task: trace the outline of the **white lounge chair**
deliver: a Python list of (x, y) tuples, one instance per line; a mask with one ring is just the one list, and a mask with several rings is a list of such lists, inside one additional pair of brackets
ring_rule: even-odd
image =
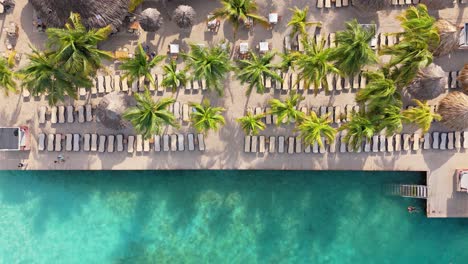
[(322, 8), (324, 7), (324, 0), (317, 0), (317, 8), (321, 9)]
[(185, 122), (189, 122), (190, 120), (190, 113), (189, 109), (190, 109), (189, 105), (185, 103), (184, 105), (183, 103), (182, 110), (182, 121)]
[(387, 149), (386, 147), (387, 152), (393, 152), (394, 150), (393, 140), (393, 136), (388, 136), (386, 139), (387, 145)]
[(263, 136), (259, 136), (259, 153), (265, 153), (266, 145), (265, 147), (266, 143), (265, 136), (261, 135)]
[(311, 146), (312, 152), (313, 153), (319, 153), (319, 146), (317, 142), (313, 142), (315, 143)]
[(57, 122), (57, 108), (56, 106), (52, 106), (51, 109), (51, 122), (52, 124), (56, 124)]
[(122, 90), (121, 86), (121, 82), (120, 75), (114, 75), (114, 90), (116, 91), (120, 91)]
[(285, 72), (287, 73), (283, 74), (283, 78), (282, 89), (284, 91), (289, 89), (290, 83), (290, 74), (289, 72)]
[(293, 154), (294, 152), (294, 137), (288, 137), (288, 154)]
[(136, 135), (136, 152), (138, 153), (143, 151), (143, 139), (142, 135)]
[(295, 143), (295, 152), (298, 153), (302, 153), (302, 143), (301, 138), (300, 136), (296, 136)]
[(134, 151), (135, 136), (131, 135), (129, 137), (128, 135), (127, 144), (127, 152), (129, 153), (133, 153)]
[(201, 82), (202, 90), (204, 90), (204, 91), (208, 89), (207, 82), (206, 84), (206, 79), (201, 79)]
[(193, 90), (199, 90), (200, 88), (200, 82), (197, 80), (193, 80), (192, 85)]
[(91, 146), (90, 150), (93, 152), (96, 152), (97, 151), (97, 147), (98, 135), (96, 134), (91, 134)]
[(109, 135), (107, 139), (107, 152), (112, 153), (114, 152), (114, 144), (115, 136), (113, 135)]
[(174, 111), (173, 111), (175, 119), (178, 120), (180, 120), (181, 115), (180, 112), (180, 102), (175, 102), (174, 105)]
[(246, 153), (250, 153), (251, 151), (251, 138), (253, 138), (249, 135), (246, 135), (244, 138), (244, 152)]
[(323, 146), (319, 146), (319, 153), (324, 154), (326, 151), (326, 142), (324, 137), (321, 138), (321, 139), (323, 143)]
[(334, 123), (339, 124), (341, 123), (341, 107), (339, 106), (335, 106), (333, 114), (333, 119)]
[(100, 75), (98, 75), (97, 78), (97, 89), (98, 93), (103, 94), (105, 92), (104, 81), (104, 76)]
[(188, 150), (190, 151), (194, 151), (195, 149), (195, 139), (192, 133), (191, 133), (187, 135), (188, 146)]
[(159, 92), (163, 92), (164, 90), (164, 86), (163, 88), (162, 82), (164, 78), (165, 77), (161, 74), (158, 74), (157, 79), (157, 91)]
[(175, 151), (177, 151), (177, 136), (176, 134), (172, 134), (170, 137), (170, 150), (174, 152)]
[(131, 89), (133, 93), (139, 92), (138, 91), (138, 79), (134, 79), (132, 83), (131, 84)]
[(343, 86), (344, 90), (349, 90), (351, 88), (351, 84), (350, 79), (347, 75), (344, 79), (344, 84)]
[(61, 106), (58, 106), (58, 123), (62, 124), (65, 123), (65, 108), (62, 104)]
[(54, 134), (48, 134), (47, 143), (47, 151), (51, 152), (54, 151)]
[(72, 151), (73, 147), (73, 135), (71, 134), (66, 134), (66, 145), (65, 150), (68, 151)]
[(144, 92), (145, 90), (145, 77), (143, 76), (139, 78), (138, 87), (138, 91), (140, 92)]
[(24, 99), (28, 99), (30, 97), (30, 93), (29, 89), (24, 88), (23, 90), (22, 88), (22, 95)]
[(39, 124), (44, 124), (46, 121), (46, 117), (47, 107), (45, 106), (41, 106), (39, 109), (38, 114), (38, 118)]
[(198, 134), (198, 146), (200, 151), (205, 151), (205, 146), (204, 135), (202, 134)]
[(371, 139), (367, 138), (363, 139), (365, 140), (364, 148), (364, 152), (370, 152), (371, 150)]
[(122, 134), (118, 134), (117, 136), (116, 134), (117, 149), (116, 147), (117, 152), (122, 152), (124, 148), (123, 145), (123, 136)]
[(80, 134), (73, 134), (73, 151), (76, 152), (80, 151)]
[(396, 134), (394, 135), (395, 143), (395, 151), (399, 152), (400, 150), (401, 152), (401, 146), (402, 148), (401, 141), (401, 134)]
[(61, 152), (62, 150), (62, 134), (58, 133), (59, 134), (55, 134), (55, 151), (57, 152)]
[(105, 152), (106, 136), (104, 135), (100, 135), (99, 138), (98, 152), (102, 153)]
[(462, 144), (464, 149), (468, 149), (468, 131), (463, 131), (462, 136), (463, 134), (463, 144)]
[(81, 123), (85, 122), (84, 107), (83, 105), (79, 105), (77, 108), (78, 116), (78, 122)]
[(152, 92), (156, 91), (156, 86), (157, 78), (156, 74), (152, 74), (152, 75), (154, 82), (149, 82), (149, 90)]
[(348, 122), (350, 121), (352, 116), (353, 110), (353, 106), (351, 105), (346, 105), (345, 108), (345, 112), (346, 120), (344, 121)]
[(353, 76), (352, 81), (352, 88), (355, 89), (359, 89), (359, 74), (357, 74)]
[(269, 145), (268, 152), (271, 153), (275, 153), (276, 151), (276, 137), (274, 136), (270, 136), (269, 139)]
[(145, 152), (149, 152), (150, 150), (150, 143), (149, 139), (144, 139), (143, 142), (143, 151)]
[(87, 104), (85, 107), (86, 117), (86, 121), (89, 122), (93, 121), (92, 111), (92, 107), (91, 104)]
[(161, 136), (159, 135), (154, 135), (154, 151), (156, 152), (160, 152), (161, 150)]
[(413, 136), (413, 149), (414, 151), (418, 151), (420, 148), (421, 135), (419, 133), (415, 133)]
[(439, 149), (439, 132), (433, 132), (432, 139), (433, 145), (432, 143), (432, 148), (435, 149)]
[(440, 145), (440, 149), (443, 150), (447, 149), (447, 133), (440, 133), (441, 139)]
[(38, 143), (38, 151), (44, 151), (45, 149), (45, 139), (46, 137), (44, 133), (40, 133), (39, 132), (37, 141)]
[(185, 151), (185, 138), (183, 134), (177, 134), (177, 139), (178, 151)]
[(164, 136), (163, 134), (163, 150), (164, 152), (168, 152), (169, 150), (169, 135), (165, 134)]
[(258, 137), (256, 136), (251, 136), (251, 152), (253, 153), (257, 153), (258, 151)]
[(271, 108), (267, 107), (265, 111), (266, 113), (265, 119), (266, 119), (265, 121), (266, 125), (271, 125), (273, 120), (271, 112)]
[(92, 79), (92, 83), (91, 92), (92, 95), (96, 95), (98, 90), (97, 85), (97, 83), (95, 79)]
[(84, 134), (83, 150), (87, 152), (90, 151), (90, 145), (91, 135), (87, 133), (88, 134)]
[(105, 78), (105, 93), (108, 93), (112, 92), (113, 88), (112, 90), (112, 81), (111, 76), (107, 75), (103, 78)]
[(425, 133), (424, 135), (423, 142), (423, 149), (426, 150), (430, 149), (430, 145), (431, 147), (430, 142), (431, 144), (430, 139), (430, 135), (429, 133)]
[(361, 73), (360, 78), (360, 88), (362, 89), (366, 87), (367, 83), (367, 79), (364, 73)]
[(331, 143), (330, 141), (329, 148), (329, 152), (331, 153), (335, 153), (336, 151), (336, 143), (338, 139), (335, 137), (335, 138)]
[(285, 141), (285, 140), (284, 136), (279, 136), (278, 139), (278, 153), (284, 153)]
[(408, 134), (403, 134), (403, 150), (407, 151), (410, 150), (410, 135)]
[(447, 132), (447, 149), (449, 150), (453, 150), (454, 148), (454, 134), (453, 132), (449, 132), (448, 134)]
[(122, 78), (121, 81), (121, 85), (122, 85), (121, 87), (123, 92), (128, 92), (129, 88), (128, 84), (128, 80), (126, 78)]
[(378, 135), (374, 135), (372, 138), (372, 152), (378, 152), (379, 150), (379, 137)]
[(66, 107), (67, 111), (67, 123), (73, 123), (74, 121), (74, 109), (72, 105), (69, 105)]
[(459, 150), (461, 147), (461, 132), (457, 131), (455, 132), (454, 133), (455, 138), (455, 142), (454, 144), (456, 149)]
[(345, 135), (341, 135), (340, 138), (340, 152), (342, 153), (346, 153), (347, 151), (347, 145), (344, 139), (345, 137)]

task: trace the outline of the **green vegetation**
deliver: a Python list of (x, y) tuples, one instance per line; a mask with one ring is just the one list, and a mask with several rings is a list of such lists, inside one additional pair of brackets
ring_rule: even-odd
[(245, 59), (238, 61), (239, 67), (237, 74), (238, 79), (240, 80), (242, 84), (248, 83), (249, 85), (247, 91), (249, 95), (254, 87), (258, 93), (263, 94), (265, 90), (265, 78), (270, 78), (277, 81), (282, 82), (281, 76), (275, 71), (276, 67), (271, 63), (276, 53), (270, 52), (267, 53), (262, 56), (257, 55), (251, 51), (251, 59)]
[(206, 80), (206, 84), (209, 89), (216, 91), (218, 95), (222, 95), (224, 91), (223, 88), (223, 83), (232, 67), (228, 52), (220, 46), (217, 46), (209, 48), (202, 47), (198, 45), (190, 44), (191, 50), (189, 54), (182, 54), (186, 62), (188, 68), (193, 71), (193, 80)]
[(175, 99), (171, 98), (163, 98), (156, 102), (152, 98), (149, 92), (147, 91), (141, 94), (137, 93), (133, 94), (138, 104), (134, 107), (128, 108), (123, 115), (123, 118), (130, 121), (138, 134), (142, 134), (145, 139), (149, 139), (155, 134), (161, 134), (163, 126), (168, 125), (175, 127), (178, 127), (173, 114), (168, 109), (169, 105), (175, 102)]
[(301, 122), (296, 129), (299, 133), (305, 144), (313, 145), (317, 142), (320, 147), (324, 147), (324, 142), (322, 141), (322, 137), (326, 139), (328, 143), (329, 142), (333, 142), (335, 138), (337, 131), (336, 129), (330, 126), (331, 121), (329, 120), (328, 115), (324, 116), (318, 117), (315, 112), (312, 111), (309, 116), (305, 116)]
[(128, 10), (129, 12), (133, 12), (140, 4), (142, 4), (144, 0), (130, 0)]
[(353, 113), (350, 121), (346, 123), (339, 128), (340, 131), (346, 130), (346, 133), (343, 139), (345, 142), (355, 150), (359, 149), (362, 145), (364, 138), (370, 139), (376, 131), (376, 129), (372, 122), (365, 116), (361, 113)]
[(277, 99), (271, 99), (269, 102), (271, 109), (271, 114), (276, 115), (277, 119), (276, 126), (283, 122), (284, 123), (288, 122), (291, 123), (298, 121), (301, 121), (304, 117), (304, 113), (298, 110), (297, 110), (299, 103), (305, 98), (297, 93), (292, 92), (289, 97), (283, 102)]
[(423, 133), (425, 133), (429, 131), (431, 124), (434, 120), (440, 121), (442, 118), (440, 115), (432, 112), (427, 102), (422, 102), (416, 99), (412, 100), (417, 104), (417, 106), (403, 111), (402, 114), (404, 122), (411, 123), (415, 123), (418, 127), (422, 129)]
[(212, 107), (209, 100), (205, 99), (201, 104), (197, 103), (190, 103), (194, 110), (191, 114), (191, 120), (193, 125), (198, 132), (206, 133), (210, 130), (217, 131), (221, 126), (225, 124), (225, 120), (222, 114), (225, 110), (224, 108), (220, 107)]
[(265, 118), (265, 114), (259, 114), (255, 115), (248, 111), (247, 115), (244, 116), (235, 120), (239, 122), (242, 128), (246, 134), (253, 135), (257, 135), (258, 133), (266, 128), (266, 126), (262, 119)]
[(11, 62), (10, 64), (6, 59), (2, 58), (0, 58), (0, 87), (4, 89), (5, 94), (8, 95), (10, 91), (11, 92), (16, 93), (17, 91), (17, 85), (15, 79), (18, 78), (18, 74), (10, 68), (12, 68)]
[(292, 27), (291, 36), (292, 37), (296, 36), (298, 33), (305, 37), (308, 35), (307, 31), (307, 27), (314, 25), (322, 26), (320, 22), (313, 22), (307, 21), (307, 17), (309, 9), (310, 8), (306, 7), (303, 9), (299, 9), (298, 7), (294, 7), (289, 10), (293, 12), (293, 14), (290, 20), (287, 25)]
[(249, 20), (250, 19), (265, 25), (269, 25), (267, 19), (257, 14), (258, 6), (254, 0), (220, 0), (222, 7), (217, 9), (213, 13), (214, 17), (219, 18), (224, 18), (230, 21), (233, 25), (235, 32), (236, 32), (241, 23)]
[(171, 59), (170, 63), (163, 66), (164, 76), (163, 80), (162, 81), (162, 86), (167, 88), (171, 88), (173, 90), (171, 91), (175, 91), (181, 86), (185, 86), (188, 80), (188, 79), (187, 75), (185, 71), (180, 71), (177, 69), (177, 65), (175, 61)]

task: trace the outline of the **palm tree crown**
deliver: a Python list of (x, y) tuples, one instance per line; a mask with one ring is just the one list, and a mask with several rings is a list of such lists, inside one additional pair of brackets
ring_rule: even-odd
[(262, 119), (265, 118), (265, 114), (259, 114), (255, 115), (248, 111), (247, 115), (246, 115), (235, 120), (240, 123), (242, 128), (246, 134), (248, 134), (257, 135), (258, 133), (266, 128), (266, 126)]
[(324, 147), (324, 143), (321, 138), (323, 137), (329, 142), (333, 142), (335, 138), (337, 131), (336, 129), (330, 126), (331, 121), (329, 120), (328, 116), (324, 116), (318, 117), (313, 110), (308, 117), (307, 115), (297, 127), (297, 129), (300, 133), (301, 138), (303, 139), (304, 143), (311, 145), (315, 144), (317, 142), (320, 147)]
[(9, 92), (13, 92), (16, 93), (17, 91), (17, 85), (15, 79), (17, 77), (17, 73), (14, 72), (6, 59), (2, 58), (0, 58), (0, 87), (4, 89), (7, 96)]
[(251, 59), (244, 59), (239, 61), (239, 70), (237, 74), (238, 79), (241, 81), (241, 84), (248, 83), (249, 85), (247, 90), (247, 94), (250, 94), (253, 88), (256, 88), (257, 93), (264, 93), (265, 89), (265, 78), (270, 78), (277, 81), (282, 82), (282, 78), (275, 70), (275, 66), (271, 62), (276, 54), (272, 52), (269, 52), (262, 56), (259, 56), (252, 52), (251, 53)]
[(137, 133), (142, 134), (145, 139), (149, 139), (155, 134), (161, 134), (163, 126), (168, 125), (175, 127), (178, 127), (173, 114), (168, 109), (169, 105), (175, 102), (175, 99), (171, 98), (163, 98), (156, 102), (151, 97), (150, 93), (147, 90), (144, 94), (136, 93), (134, 94), (137, 104), (135, 107), (128, 108), (123, 115), (123, 118), (129, 120), (132, 124)]
[(307, 17), (309, 9), (310, 8), (306, 7), (303, 9), (299, 9), (298, 7), (290, 8), (290, 9), (293, 13), (293, 14), (290, 21), (288, 22), (287, 26), (292, 26), (292, 30), (291, 35), (292, 37), (296, 36), (296, 34), (300, 33), (303, 37), (307, 36), (307, 27), (314, 25), (319, 25), (320, 27), (321, 23), (319, 22), (313, 22), (307, 21)]
[(177, 65), (175, 61), (171, 59), (170, 63), (163, 66), (164, 73), (164, 77), (162, 81), (162, 86), (169, 88), (170, 88), (174, 91), (175, 91), (181, 86), (187, 85), (186, 84), (188, 79), (185, 71), (180, 71), (177, 69)]
[(214, 17), (218, 17), (225, 18), (230, 21), (233, 25), (235, 30), (237, 30), (239, 26), (242, 21), (246, 21), (250, 19), (259, 22), (263, 24), (268, 24), (267, 20), (256, 13), (257, 9), (258, 9), (257, 5), (254, 0), (221, 0), (222, 7), (217, 9), (213, 13)]
[(337, 46), (332, 53), (332, 60), (334, 60), (338, 69), (345, 75), (352, 76), (360, 72), (363, 66), (376, 63), (378, 61), (376, 53), (372, 49), (369, 44), (375, 35), (375, 27), (371, 27), (370, 29), (365, 28), (358, 24), (356, 19), (346, 23), (346, 30), (337, 32), (336, 35), (336, 40)]
[(400, 95), (395, 84), (393, 80), (386, 78), (382, 72), (366, 72), (365, 75), (369, 81), (365, 88), (358, 91), (355, 98), (357, 103), (362, 104), (366, 104), (367, 111), (371, 113), (379, 113), (382, 108), (391, 105), (395, 105), (401, 107), (402, 103), (400, 99)]
[(207, 48), (191, 44), (191, 52), (183, 55), (188, 67), (192, 69), (193, 73), (193, 79), (197, 81), (202, 80), (206, 80), (206, 84), (208, 88), (217, 91), (219, 95), (223, 94), (222, 82), (226, 77), (226, 76), (232, 68), (228, 52), (219, 46)]
[(134, 58), (125, 58), (119, 68), (124, 71), (123, 77), (127, 79), (130, 83), (134, 81), (139, 79), (140, 77), (144, 77), (148, 81), (153, 84), (155, 83), (154, 78), (150, 70), (155, 67), (158, 63), (165, 59), (166, 56), (162, 55), (155, 56), (153, 59), (149, 59), (140, 42), (136, 50)]
[(410, 123), (415, 123), (418, 127), (422, 129), (423, 133), (428, 132), (431, 126), (431, 123), (435, 120), (439, 121), (443, 118), (438, 114), (432, 112), (430, 107), (426, 101), (422, 102), (416, 99), (412, 100), (418, 105), (415, 107), (402, 111), (403, 121)]
[(191, 120), (195, 128), (198, 132), (202, 132), (206, 133), (210, 130), (217, 131), (221, 126), (225, 124), (225, 120), (222, 114), (225, 110), (224, 108), (220, 107), (212, 107), (209, 100), (205, 99), (201, 104), (197, 103), (193, 103), (189, 104), (194, 108), (191, 114)]
[(300, 121), (304, 117), (304, 113), (298, 110), (297, 109), (299, 103), (305, 98), (300, 95), (295, 93), (291, 93), (289, 97), (283, 102), (277, 99), (271, 99), (269, 102), (271, 109), (271, 113), (277, 116), (277, 126), (282, 122), (291, 122)]
[(359, 149), (362, 145), (364, 138), (370, 139), (374, 134), (376, 129), (372, 123), (367, 117), (360, 113), (355, 113), (355, 111), (352, 115), (351, 120), (343, 125), (338, 129), (341, 131), (346, 130), (347, 132), (343, 139), (347, 143), (355, 150)]

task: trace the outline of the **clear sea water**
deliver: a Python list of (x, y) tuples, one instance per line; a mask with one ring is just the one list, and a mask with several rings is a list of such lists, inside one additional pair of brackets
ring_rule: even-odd
[(409, 214), (406, 209), (409, 204), (424, 209), (424, 201), (385, 196), (382, 192), (382, 184), (392, 182), (417, 183), (423, 181), (423, 176), (417, 173), (375, 172), (197, 171), (156, 171), (126, 172), (112, 171), (90, 172), (0, 172), (0, 263), (254, 263), (468, 263), (468, 219), (427, 219), (423, 213)]

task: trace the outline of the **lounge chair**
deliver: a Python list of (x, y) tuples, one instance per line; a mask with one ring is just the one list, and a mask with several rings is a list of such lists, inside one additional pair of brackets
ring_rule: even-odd
[(259, 136), (259, 153), (265, 153), (265, 144), (266, 144), (265, 140), (265, 136), (261, 135), (263, 136)]
[(309, 114), (308, 113), (308, 111), (307, 107), (303, 106), (300, 108), (300, 111), (305, 115)]
[(410, 150), (410, 135), (408, 134), (403, 134), (403, 150), (406, 151)]
[(121, 85), (120, 75), (114, 75), (114, 90), (119, 92), (120, 91), (122, 90)]
[(178, 101), (174, 103), (173, 110), (174, 116), (176, 120), (180, 120), (181, 115), (180, 114), (180, 101), (179, 103)]
[(351, 105), (346, 105), (345, 108), (345, 112), (346, 120), (344, 121), (348, 122), (350, 121), (352, 116), (353, 110), (353, 106)]
[(353, 112), (358, 113), (360, 112), (360, 106), (358, 105), (354, 105), (353, 108)]
[(91, 93), (92, 95), (96, 95), (98, 90), (97, 87), (97, 83), (95, 79), (92, 79)]
[(72, 151), (73, 147), (73, 135), (71, 134), (66, 134), (66, 145), (65, 150), (68, 151)]
[(97, 151), (97, 147), (98, 135), (96, 134), (91, 134), (91, 146), (90, 150), (93, 152), (96, 152)]
[(271, 153), (275, 153), (276, 151), (276, 137), (274, 136), (270, 136), (269, 139), (269, 145), (268, 152)]
[(51, 152), (54, 151), (54, 134), (48, 134), (47, 143), (47, 151)]
[(423, 147), (421, 147), (425, 150), (430, 149), (430, 135), (429, 133), (425, 133), (423, 137)]
[(152, 75), (154, 82), (149, 81), (149, 86), (148, 84), (149, 91), (153, 92), (156, 91), (156, 80), (157, 76), (154, 74), (152, 74)]
[(357, 74), (353, 76), (352, 81), (352, 88), (355, 89), (359, 89), (360, 87), (359, 78), (359, 74)]
[(401, 152), (401, 146), (402, 148), (401, 141), (401, 134), (396, 134), (394, 135), (395, 147), (395, 151), (399, 152), (400, 150)]
[(338, 9), (338, 7), (342, 7), (342, 0), (335, 0), (334, 3), (335, 1), (335, 5)]
[(205, 146), (204, 135), (202, 134), (198, 134), (198, 146), (200, 151), (205, 151)]
[(246, 153), (250, 153), (251, 151), (251, 137), (250, 135), (246, 135), (244, 138), (244, 152)]
[(123, 136), (122, 134), (118, 134), (117, 136), (116, 134), (116, 141), (117, 145), (116, 150), (118, 152), (122, 152), (123, 150)]
[(457, 131), (455, 133), (454, 131), (455, 142), (454, 144), (456, 149), (459, 150), (461, 147), (461, 132)]
[(284, 91), (288, 90), (290, 87), (290, 75), (292, 75), (288, 72), (287, 72), (283, 74), (283, 78), (282, 89)]
[(73, 134), (73, 151), (76, 152), (80, 151), (80, 134)]
[(202, 79), (201, 82), (202, 90), (207, 90), (208, 87), (207, 86), (206, 79)]
[(310, 144), (306, 144), (304, 149), (304, 153), (310, 153), (312, 149)]
[(344, 84), (343, 86), (344, 90), (350, 90), (351, 88), (351, 81), (349, 77), (347, 75), (344, 79)]
[(197, 80), (193, 80), (192, 82), (192, 86), (193, 90), (199, 90), (201, 85), (200, 86), (200, 82)]
[(341, 107), (339, 106), (335, 106), (333, 113), (333, 122), (337, 124), (340, 124), (341, 122)]
[(319, 153), (319, 146), (317, 142), (314, 142), (314, 144), (312, 144), (311, 149), (312, 149), (312, 153)]
[(319, 116), (325, 116), (327, 113), (327, 107), (325, 106), (320, 106), (319, 110), (320, 112)]
[(171, 145), (170, 150), (174, 152), (177, 151), (177, 136), (176, 134), (172, 134), (170, 138), (170, 141)]
[(394, 150), (393, 140), (393, 136), (388, 136), (386, 139), (387, 145), (387, 149), (386, 147), (387, 152), (393, 152)]
[(291, 72), (291, 90), (298, 90), (298, 78), (297, 74), (293, 72), (292, 74)]
[(158, 74), (157, 77), (157, 92), (163, 92), (164, 90), (164, 86), (163, 88), (162, 82), (164, 78), (164, 76), (162, 74)]
[(132, 83), (131, 84), (131, 90), (134, 94), (135, 93), (139, 91), (138, 85), (138, 81), (139, 83), (138, 79), (134, 79)]
[(329, 89), (331, 92), (334, 88), (335, 90), (335, 81), (334, 81), (335, 79), (333, 74), (327, 74), (326, 78), (327, 80), (327, 82), (329, 86)]
[(38, 151), (44, 151), (45, 149), (45, 139), (46, 137), (44, 133), (40, 133), (39, 132), (37, 141), (38, 145)]
[(344, 7), (349, 6), (349, 0), (342, 0), (342, 6)]
[(342, 153), (346, 153), (347, 151), (347, 145), (344, 139), (345, 135), (341, 135), (340, 138), (340, 152)]
[(271, 113), (271, 108), (267, 107), (265, 110), (266, 115), (265, 117), (265, 121), (266, 125), (271, 125), (273, 121), (273, 120), (272, 116), (273, 117)]
[(440, 133), (441, 139), (440, 145), (440, 149), (443, 150), (447, 149), (447, 133)]
[(370, 152), (371, 150), (371, 139), (367, 138), (365, 138), (364, 151), (365, 152)]
[(112, 153), (114, 152), (114, 144), (115, 136), (113, 135), (109, 135), (107, 139), (107, 152)]
[(327, 113), (328, 115), (327, 120), (331, 122), (332, 124), (334, 121), (334, 108), (333, 106), (329, 106), (328, 108), (327, 106)]
[(87, 133), (85, 134), (84, 135), (83, 150), (87, 152), (91, 151), (90, 150), (90, 143), (91, 135)]
[(140, 92), (144, 92), (145, 90), (145, 78), (146, 77), (142, 76), (139, 78), (138, 85), (138, 91)]
[(51, 122), (52, 124), (56, 124), (57, 122), (57, 108), (56, 106), (52, 106), (51, 109)]
[(138, 153), (143, 151), (143, 139), (142, 135), (136, 135), (136, 152)]
[(420, 149), (421, 135), (419, 133), (415, 133), (413, 136), (413, 151), (418, 151)]
[(112, 90), (112, 81), (111, 76), (107, 75), (103, 78), (105, 78), (105, 93), (108, 93), (112, 92), (113, 88)]
[(300, 136), (296, 136), (295, 143), (295, 152), (298, 153), (302, 153), (302, 141)]
[(58, 123), (62, 124), (65, 123), (65, 108), (62, 104), (61, 106), (58, 106)]
[(91, 104), (87, 104), (85, 107), (86, 117), (86, 121), (88, 122), (92, 122), (93, 120), (92, 112), (92, 108)]
[(434, 149), (439, 149), (439, 132), (433, 132), (432, 139), (433, 139), (432, 142), (433, 142), (432, 147)]
[(22, 89), (22, 95), (24, 99), (28, 99), (30, 96), (30, 91), (27, 89)]
[(454, 148), (454, 132), (450, 132), (448, 133), (447, 134), (447, 149), (449, 150), (453, 150)]
[(294, 142), (295, 144), (294, 139), (294, 137), (288, 137), (288, 154), (293, 154), (294, 152), (294, 146), (295, 148)]
[(398, 3), (399, 5), (398, 0), (392, 0), (392, 5), (398, 5)]
[(150, 150), (150, 143), (149, 139), (144, 139), (143, 142), (143, 151), (145, 152), (149, 152)]
[(62, 150), (62, 134), (58, 133), (59, 134), (55, 134), (55, 151), (57, 152), (61, 152)]
[(381, 152), (385, 152), (386, 150), (386, 137), (383, 135), (379, 135), (379, 151)]
[(38, 118), (39, 124), (44, 124), (46, 121), (46, 117), (47, 107), (45, 106), (41, 106), (39, 109), (38, 114)]
[(265, 76), (265, 88), (267, 89), (271, 89), (272, 87), (272, 82), (271, 77), (267, 76)]
[(128, 80), (126, 78), (122, 78), (121, 81), (121, 83), (122, 87), (121, 87), (123, 92), (128, 92), (129, 88), (128, 84)]
[(378, 152), (379, 150), (378, 144), (379, 142), (379, 137), (378, 135), (374, 135), (372, 138), (372, 152)]
[(323, 143), (323, 146), (319, 146), (319, 153), (324, 154), (326, 151), (326, 142), (324, 137), (321, 138), (321, 139)]
[(177, 135), (178, 151), (185, 151), (184, 135), (183, 134), (179, 134)]
[(154, 151), (156, 152), (160, 152), (161, 150), (161, 136), (159, 135), (154, 135)]
[(463, 131), (462, 136), (463, 134), (463, 144), (462, 144), (464, 149), (468, 149), (468, 131)]
[(169, 135), (165, 134), (164, 136), (163, 134), (163, 150), (164, 152), (168, 152), (169, 150)]
[(324, 0), (317, 0), (317, 8), (321, 9), (322, 8), (324, 7)]
[(342, 77), (338, 76), (340, 75), (336, 75), (334, 76), (335, 82), (335, 86), (334, 86), (336, 91), (341, 91), (343, 87), (342, 86)]
[(187, 135), (188, 143), (188, 150), (190, 151), (194, 151), (195, 149), (194, 134), (190, 133)]
[(367, 83), (367, 79), (364, 73), (361, 73), (360, 78), (360, 88), (362, 89), (366, 87)]
[(336, 142), (338, 139), (337, 140), (336, 136), (334, 140), (330, 142), (329, 147), (329, 152), (331, 153), (335, 153), (336, 151)]
[(102, 153), (105, 152), (106, 136), (104, 135), (100, 135), (99, 138), (98, 152)]
[(325, 8), (331, 8), (331, 0), (325, 0)]
[(127, 146), (127, 152), (129, 153), (133, 153), (134, 151), (135, 136), (131, 135), (129, 137), (128, 135)]
[(256, 136), (251, 136), (251, 152), (253, 153), (257, 153), (258, 151), (258, 137)]
[(100, 75), (98, 75), (97, 78), (97, 89), (98, 93), (103, 94), (105, 92), (104, 81), (104, 76)]
[(185, 103), (184, 105), (183, 103), (182, 110), (182, 121), (185, 122), (189, 122), (190, 120), (190, 113), (189, 109), (190, 109), (189, 105)]
[(80, 106), (77, 106), (78, 117), (78, 121), (79, 123), (83, 123), (85, 122), (84, 107), (83, 105), (78, 105)]
[(285, 141), (285, 140), (284, 136), (279, 136), (278, 139), (278, 153), (284, 153)]
[(72, 105), (68, 105), (66, 109), (67, 109), (67, 123), (73, 123), (74, 121), (74, 109)]

